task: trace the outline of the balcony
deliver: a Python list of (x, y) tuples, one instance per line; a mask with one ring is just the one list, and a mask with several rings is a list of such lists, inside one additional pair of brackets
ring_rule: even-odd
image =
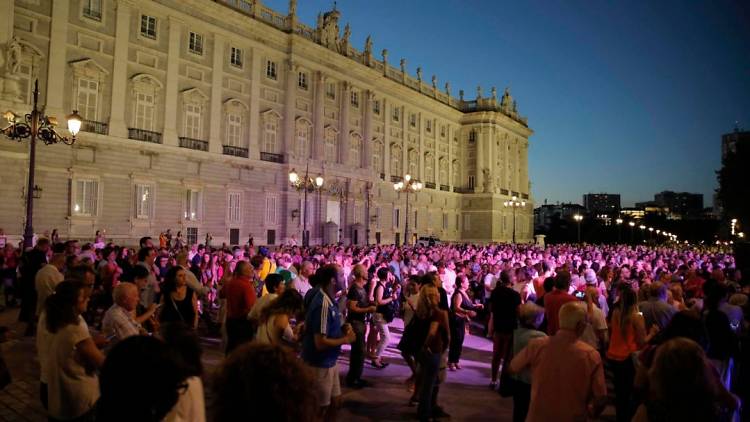
[(517, 192), (513, 191), (511, 192), (512, 196), (513, 196), (517, 197), (521, 195)]
[(236, 147), (236, 146), (223, 145), (223, 154), (225, 155), (229, 155), (239, 157), (248, 158), (249, 154), (249, 152), (247, 148)]
[(183, 137), (179, 137), (179, 147), (197, 150), (202, 151), (208, 151), (208, 142), (206, 141), (191, 138)]
[(383, 180), (384, 182), (385, 178), (385, 173), (380, 173), (379, 175), (381, 180)]
[(158, 132), (155, 132), (142, 129), (132, 128), (128, 128), (128, 137), (131, 139), (152, 143), (161, 144), (162, 142), (162, 134)]
[(502, 195), (508, 195), (509, 193), (510, 192), (506, 189), (501, 189), (500, 191)]
[(424, 185), (426, 188), (431, 189), (436, 189), (436, 184), (433, 182), (425, 182)]
[(458, 193), (473, 193), (474, 189), (470, 187), (455, 187), (454, 185), (453, 192)]
[(523, 193), (520, 195), (522, 199), (529, 199), (529, 195), (525, 193)]
[(443, 191), (449, 192), (450, 190), (450, 189), (449, 185), (445, 185), (441, 184), (440, 186), (440, 190)]
[(100, 134), (106, 135), (108, 132), (108, 124), (106, 123), (88, 120), (82, 120), (81, 131)]
[(277, 163), (283, 163), (283, 155), (281, 154), (272, 153), (264, 152), (260, 152), (260, 160), (265, 161)]
[(400, 176), (392, 175), (391, 175), (390, 179), (392, 183), (397, 183), (403, 180), (402, 179)]

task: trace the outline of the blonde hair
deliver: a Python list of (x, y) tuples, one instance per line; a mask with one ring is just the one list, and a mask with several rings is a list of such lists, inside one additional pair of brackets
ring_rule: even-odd
[(416, 315), (421, 319), (426, 319), (431, 317), (433, 312), (437, 307), (431, 303), (429, 299), (429, 294), (433, 291), (437, 294), (439, 294), (437, 287), (431, 284), (424, 284), (421, 288), (419, 294), (419, 299), (417, 305), (416, 311)]

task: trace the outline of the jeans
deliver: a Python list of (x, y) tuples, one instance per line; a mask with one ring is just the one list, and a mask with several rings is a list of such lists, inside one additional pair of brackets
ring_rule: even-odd
[(451, 363), (458, 363), (461, 355), (465, 334), (466, 319), (461, 318), (452, 318), (450, 326), (451, 334), (448, 362)]
[(346, 377), (346, 382), (351, 383), (360, 379), (362, 375), (365, 358), (365, 325), (364, 321), (351, 320), (350, 323), (356, 336), (355, 342), (351, 344), (351, 349), (349, 370)]
[(417, 412), (420, 421), (424, 421), (429, 420), (432, 416), (433, 409), (435, 404), (433, 401), (435, 398), (435, 389), (437, 385), (440, 366), (441, 353), (432, 353), (422, 349), (417, 356), (420, 374), (419, 373), (419, 383), (418, 387), (419, 401)]
[(614, 378), (616, 417), (616, 422), (629, 422), (635, 413), (636, 405), (633, 395), (633, 386), (635, 375), (635, 368), (631, 357), (622, 361), (610, 360)]
[(377, 345), (376, 352), (376, 357), (381, 358), (390, 341), (390, 334), (388, 324), (388, 322), (384, 319), (382, 314), (378, 313), (373, 315), (376, 328), (380, 336), (380, 339)]
[(516, 388), (513, 394), (513, 422), (525, 422), (528, 413), (531, 397), (531, 385), (524, 382), (516, 381)]

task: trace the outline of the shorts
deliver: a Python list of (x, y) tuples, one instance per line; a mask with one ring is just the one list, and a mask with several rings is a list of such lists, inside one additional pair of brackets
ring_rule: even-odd
[(313, 367), (315, 378), (316, 394), (317, 402), (319, 407), (326, 407), (330, 405), (332, 397), (337, 397), (341, 395), (341, 390), (339, 376), (338, 366), (337, 364), (330, 368), (325, 368)]

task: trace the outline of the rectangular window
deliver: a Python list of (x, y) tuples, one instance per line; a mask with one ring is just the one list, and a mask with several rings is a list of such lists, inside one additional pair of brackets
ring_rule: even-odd
[(230, 64), (236, 67), (241, 68), (243, 67), (243, 50), (239, 48), (233, 47), (231, 47), (230, 52)]
[(380, 113), (380, 101), (374, 101), (373, 104), (373, 113), (377, 115), (381, 114)]
[(308, 89), (307, 74), (304, 72), (299, 72), (298, 75), (298, 87), (301, 89), (306, 90)]
[(441, 125), (441, 137), (445, 137), (446, 135), (446, 129), (445, 125)]
[(426, 120), (425, 123), (425, 129), (426, 131), (431, 133), (432, 131), (432, 121), (430, 120)]
[(83, 15), (84, 17), (98, 21), (101, 21), (102, 17), (102, 0), (83, 0)]
[(236, 228), (232, 228), (229, 232), (229, 241), (230, 245), (238, 245), (240, 242), (240, 230)]
[(393, 113), (392, 117), (394, 121), (398, 122), (400, 119), (400, 110), (398, 107), (394, 107), (393, 109)]
[(189, 51), (194, 54), (203, 55), (203, 36), (194, 32), (190, 32), (189, 37)]
[(278, 223), (277, 208), (277, 196), (273, 195), (267, 195), (266, 200), (266, 208), (265, 217), (267, 225), (275, 225)]
[(98, 97), (98, 81), (81, 78), (78, 82), (77, 103), (77, 110), (86, 120), (97, 121)]
[(394, 208), (393, 213), (393, 227), (398, 228), (400, 224), (400, 209), (396, 208)]
[(267, 60), (266, 73), (267, 78), (275, 80), (277, 79), (277, 69), (275, 61)]
[(240, 192), (228, 192), (228, 219), (230, 224), (239, 224), (241, 221), (241, 200), (242, 196)]
[(336, 95), (336, 84), (333, 82), (326, 84), (326, 96), (330, 99), (335, 99)]
[(416, 127), (416, 114), (410, 114), (409, 119), (409, 123), (411, 127)]
[(271, 230), (267, 230), (267, 244), (270, 245), (274, 245), (276, 242), (276, 230), (275, 230), (269, 229)]
[(135, 217), (138, 219), (147, 219), (151, 218), (153, 207), (153, 186), (149, 184), (136, 184), (135, 189)]
[(202, 140), (202, 106), (195, 104), (185, 104), (185, 136), (194, 139)]
[(473, 130), (469, 132), (469, 136), (468, 139), (470, 143), (476, 142), (477, 136), (477, 135), (476, 131)]
[(74, 182), (75, 192), (73, 208), (73, 215), (84, 216), (97, 216), (98, 196), (98, 181), (94, 180), (77, 180)]
[(227, 113), (227, 144), (230, 146), (243, 147), (242, 138), (242, 119), (240, 115), (236, 113)]
[(359, 99), (358, 92), (354, 91), (352, 91), (351, 94), (351, 105), (355, 107), (358, 107), (359, 105)]
[(157, 35), (157, 19), (154, 17), (146, 15), (141, 15), (141, 23), (140, 32), (142, 36), (152, 39), (156, 39)]
[(192, 221), (196, 221), (201, 219), (202, 193), (201, 191), (192, 189), (188, 189), (186, 192), (186, 205), (184, 215), (184, 219)]
[(443, 213), (442, 220), (442, 226), (443, 230), (448, 230), (449, 226), (449, 220), (448, 213)]
[(475, 176), (471, 175), (473, 176), (468, 176), (468, 187), (469, 189), (473, 189), (475, 186)]
[(186, 238), (188, 246), (189, 245), (193, 245), (198, 243), (198, 229), (194, 227), (188, 227), (186, 230), (187, 234)]
[(135, 128), (151, 131), (153, 130), (154, 116), (155, 107), (154, 102), (154, 94), (141, 93), (139, 92), (136, 96)]

